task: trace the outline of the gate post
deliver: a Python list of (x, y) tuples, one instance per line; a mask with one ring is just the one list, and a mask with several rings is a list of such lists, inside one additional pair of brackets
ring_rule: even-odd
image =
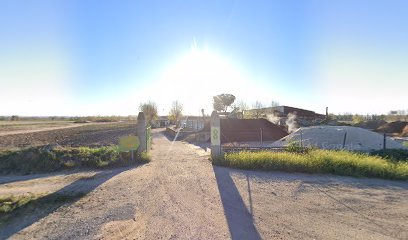
[(139, 147), (137, 151), (139, 153), (141, 153), (147, 150), (146, 142), (147, 138), (146, 127), (146, 122), (145, 117), (143, 112), (139, 112), (137, 120), (137, 133), (140, 143)]
[(221, 156), (221, 140), (220, 142), (221, 136), (220, 119), (218, 113), (215, 111), (213, 111), (211, 115), (211, 155), (213, 159), (218, 157)]

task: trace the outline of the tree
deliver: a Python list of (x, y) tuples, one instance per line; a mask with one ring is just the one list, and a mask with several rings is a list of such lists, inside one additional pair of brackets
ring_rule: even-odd
[(234, 105), (238, 108), (239, 108), (240, 111), (244, 111), (249, 109), (249, 106), (242, 100), (238, 100), (236, 104)]
[(254, 111), (253, 109), (255, 119), (256, 118), (260, 118), (265, 112), (265, 108), (264, 110), (263, 105), (260, 101), (256, 101), (254, 105), (253, 104)]
[(152, 121), (156, 119), (157, 119), (158, 113), (157, 109), (157, 105), (153, 102), (151, 101), (146, 102), (148, 103), (144, 103), (140, 104), (139, 109), (139, 111), (141, 111), (144, 113), (146, 121), (149, 125), (152, 125)]
[(177, 100), (172, 103), (172, 106), (169, 113), (169, 120), (170, 120), (177, 124), (178, 122), (182, 116), (183, 107), (181, 103)]
[(232, 105), (235, 100), (235, 96), (231, 94), (221, 94), (213, 97), (213, 106), (214, 110), (219, 111), (219, 112), (222, 111), (225, 113), (227, 112), (229, 106), (230, 107)]
[(273, 100), (272, 99), (270, 107), (275, 107), (280, 105), (281, 104), (277, 101)]

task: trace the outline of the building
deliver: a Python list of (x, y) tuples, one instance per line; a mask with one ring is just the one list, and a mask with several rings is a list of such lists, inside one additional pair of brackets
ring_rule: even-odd
[(154, 119), (152, 126), (155, 128), (166, 127), (170, 125), (170, 121), (167, 116), (159, 116), (155, 121)]
[(180, 126), (186, 130), (198, 131), (203, 129), (206, 122), (209, 122), (210, 118), (209, 117), (197, 116), (185, 116), (178, 122), (180, 122)]

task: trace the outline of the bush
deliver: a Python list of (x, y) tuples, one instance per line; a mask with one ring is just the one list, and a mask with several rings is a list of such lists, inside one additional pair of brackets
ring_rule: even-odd
[(408, 150), (404, 149), (386, 149), (382, 150), (379, 150), (371, 152), (371, 155), (375, 156), (379, 156), (386, 159), (394, 161), (401, 161), (408, 162)]
[(225, 154), (224, 158), (220, 159), (214, 159), (213, 163), (217, 165), (246, 169), (275, 170), (294, 172), (317, 173), (327, 173), (339, 175), (345, 175), (359, 177), (374, 177), (390, 179), (408, 180), (408, 163), (404, 162), (396, 162), (377, 156), (371, 156), (367, 154), (344, 151), (336, 151), (312, 149), (305, 153), (289, 152), (270, 152), (266, 151), (260, 152), (242, 152)]
[(131, 159), (130, 153), (121, 153), (117, 146), (106, 146), (108, 147), (92, 148), (87, 147), (69, 148), (58, 147), (50, 149), (46, 147), (38, 148), (31, 148), (22, 150), (8, 151), (0, 152), (0, 173), (4, 174), (17, 173), (21, 174), (40, 173), (51, 172), (65, 169), (85, 167), (88, 168), (100, 168), (126, 166), (138, 162), (145, 163), (150, 161), (150, 157), (146, 152), (139, 155), (135, 153), (134, 163)]

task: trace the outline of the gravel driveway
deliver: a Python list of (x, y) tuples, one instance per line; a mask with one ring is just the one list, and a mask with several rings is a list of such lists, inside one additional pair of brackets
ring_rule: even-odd
[(198, 147), (178, 141), (173, 142), (159, 132), (154, 130), (152, 156), (153, 160), (148, 164), (129, 169), (119, 169), (99, 173), (93, 178), (94, 184), (87, 195), (70, 205), (64, 205), (55, 210), (35, 217), (20, 219), (19, 223), (0, 231), (0, 238), (9, 237), (16, 239), (145, 239), (386, 239), (408, 239), (408, 183), (404, 182), (319, 175), (294, 174), (275, 172), (242, 171), (212, 166), (208, 160), (209, 153)]

